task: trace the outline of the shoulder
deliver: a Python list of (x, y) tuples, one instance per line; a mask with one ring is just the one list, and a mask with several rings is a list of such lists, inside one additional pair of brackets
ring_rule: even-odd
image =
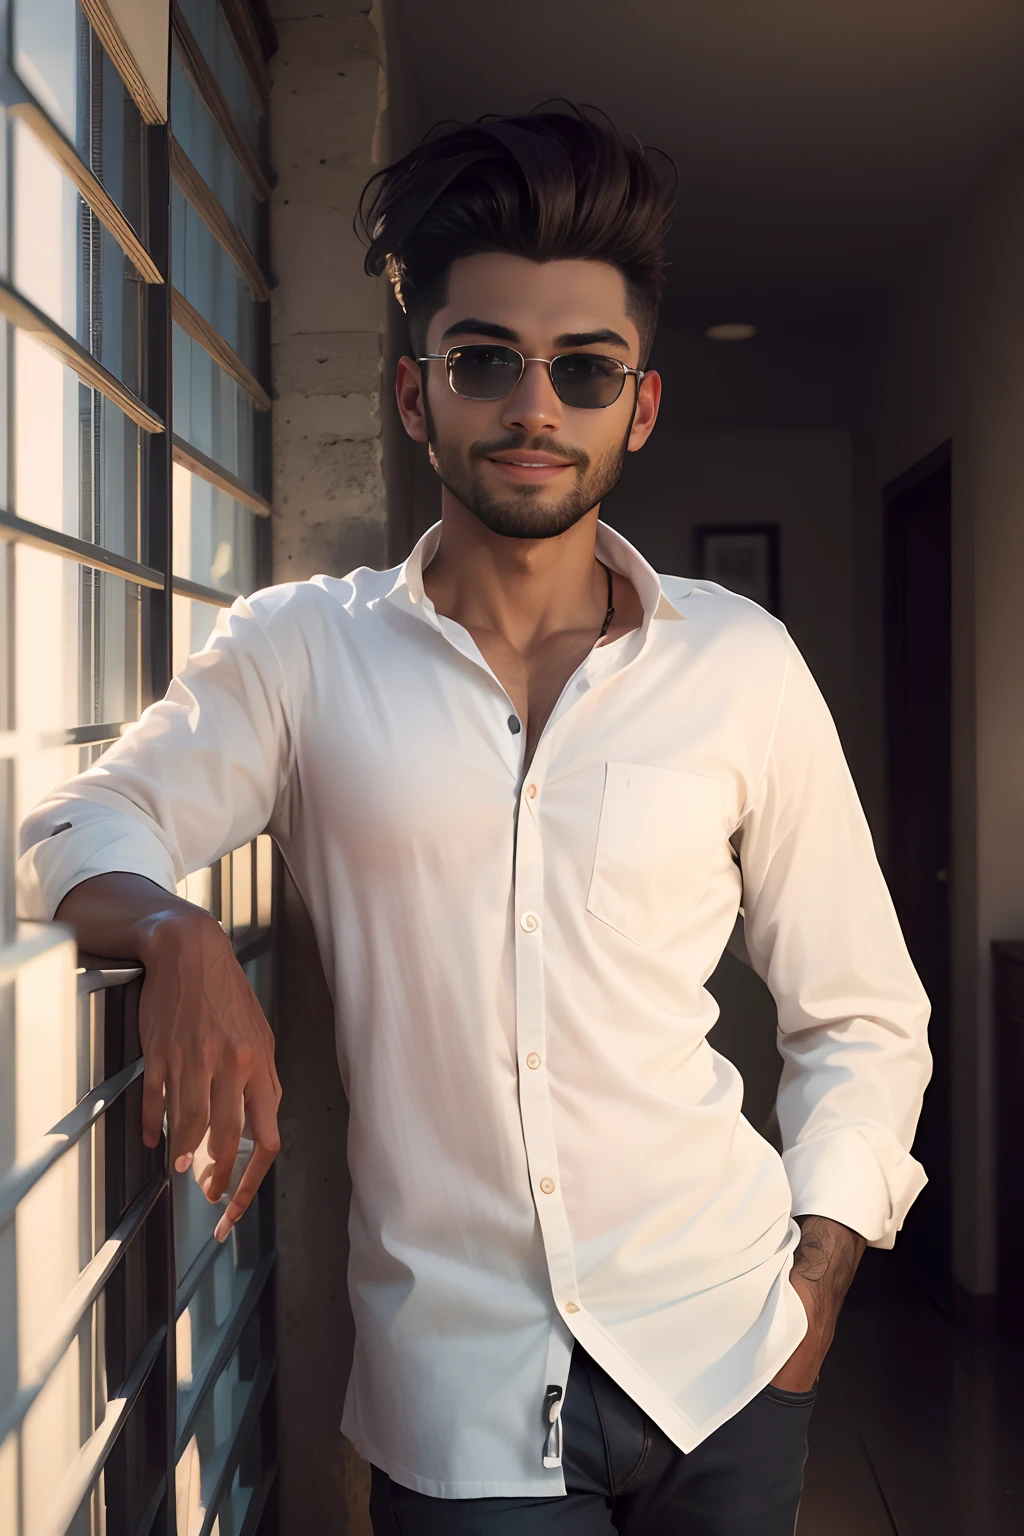
[(736, 650), (751, 654), (765, 654), (782, 661), (789, 637), (787, 627), (765, 608), (753, 600), (710, 580), (662, 574), (659, 578), (664, 596), (685, 619), (687, 623), (671, 626), (689, 646), (695, 644), (723, 646), (730, 651)]
[(266, 587), (239, 601), (282, 652), (297, 647), (303, 651), (311, 642), (321, 642), (329, 635), (342, 644), (353, 632), (353, 627), (372, 617), (377, 601), (392, 589), (400, 567), (384, 570), (360, 567), (340, 578), (320, 574), (303, 581), (281, 583)]
[(342, 623), (366, 612), (372, 603), (390, 591), (401, 567), (381, 570), (360, 566), (341, 578), (318, 574), (306, 580), (270, 585), (253, 593), (243, 601), (265, 628), (284, 629), (327, 622)]
[(372, 617), (376, 601), (392, 588), (398, 569), (380, 571), (362, 567), (341, 578), (317, 575), (307, 580), (273, 584), (236, 599), (230, 608), (222, 610), (207, 649), (215, 652), (226, 643), (235, 654), (248, 654), (258, 670), (283, 673), (287, 688), (301, 692), (306, 682), (325, 666), (334, 666), (341, 651), (353, 641), (360, 620)]

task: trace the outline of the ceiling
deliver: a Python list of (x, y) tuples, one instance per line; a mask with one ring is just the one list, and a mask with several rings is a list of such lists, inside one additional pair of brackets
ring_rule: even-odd
[(681, 193), (665, 311), (681, 319), (715, 321), (848, 311), (866, 301), (924, 241), (955, 215), (988, 170), (1024, 133), (1024, 0), (595, 0), (395, 0), (428, 121), (524, 110), (554, 95), (596, 104), (622, 128), (669, 152), (681, 168)]

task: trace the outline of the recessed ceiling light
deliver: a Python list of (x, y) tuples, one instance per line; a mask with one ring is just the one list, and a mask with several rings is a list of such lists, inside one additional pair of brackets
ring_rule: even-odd
[(718, 341), (739, 341), (749, 339), (756, 335), (757, 326), (747, 323), (722, 323), (709, 326), (705, 332), (707, 338)]

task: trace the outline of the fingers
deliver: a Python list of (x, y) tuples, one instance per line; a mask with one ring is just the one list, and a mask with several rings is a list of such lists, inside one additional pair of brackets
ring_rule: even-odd
[(252, 1128), (255, 1144), (253, 1155), (236, 1191), (215, 1230), (216, 1240), (223, 1242), (234, 1225), (248, 1209), (266, 1173), (272, 1164), (280, 1148), (280, 1140), (277, 1121), (277, 1105), (279, 1101), (279, 1087), (268, 1074), (249, 1086), (246, 1096), (247, 1117)]
[(210, 1111), (211, 1075), (205, 1067), (189, 1065), (178, 1074), (170, 1073), (166, 1083), (168, 1125), (170, 1143), (169, 1158), (178, 1172), (185, 1171), (191, 1163), (192, 1157), (206, 1133), (210, 1123)]
[(145, 1058), (142, 1095), (142, 1136), (146, 1147), (156, 1148), (163, 1132), (165, 1067), (164, 1062), (155, 1056)]
[(211, 1085), (208, 1148), (211, 1164), (208, 1177), (203, 1187), (208, 1199), (212, 1202), (218, 1200), (228, 1186), (242, 1133), (244, 1111), (243, 1086), (235, 1074), (223, 1072), (214, 1077)]
[(262, 1181), (273, 1162), (276, 1154), (257, 1144), (237, 1190), (229, 1202), (226, 1210), (218, 1222), (214, 1234), (219, 1242), (223, 1242), (233, 1227), (245, 1213), (255, 1196)]

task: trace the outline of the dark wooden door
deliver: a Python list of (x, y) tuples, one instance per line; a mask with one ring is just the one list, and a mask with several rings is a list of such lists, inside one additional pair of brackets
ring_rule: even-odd
[(948, 1311), (952, 1301), (951, 1232), (950, 862), (951, 840), (951, 527), (950, 460), (948, 450), (940, 450), (885, 492), (885, 633), (888, 795), (888, 882), (910, 954), (932, 1004), (928, 1036), (934, 1062), (913, 1150), (930, 1180), (913, 1206), (896, 1241), (896, 1252), (934, 1299)]

